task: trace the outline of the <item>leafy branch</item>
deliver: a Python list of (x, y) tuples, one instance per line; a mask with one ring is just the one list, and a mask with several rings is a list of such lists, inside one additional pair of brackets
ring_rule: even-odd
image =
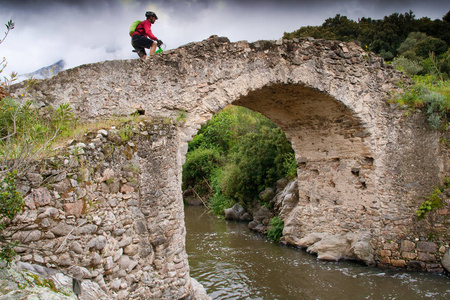
[(9, 20), (5, 25), (7, 29), (7, 31), (5, 33), (4, 38), (0, 40), (0, 44), (5, 40), (11, 30), (14, 29), (15, 25), (15, 23), (11, 20)]

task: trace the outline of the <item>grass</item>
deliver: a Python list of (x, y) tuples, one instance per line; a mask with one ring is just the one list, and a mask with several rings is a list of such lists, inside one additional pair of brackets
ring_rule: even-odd
[(68, 103), (63, 104), (56, 108), (48, 107), (45, 111), (34, 108), (33, 103), (29, 101), (22, 103), (10, 97), (0, 98), (0, 173), (4, 173), (17, 169), (19, 173), (23, 172), (30, 165), (29, 161), (40, 159), (54, 155), (58, 150), (68, 144), (69, 141), (76, 140), (81, 140), (87, 132), (95, 132), (102, 128), (120, 127), (124, 122), (128, 124), (123, 132), (125, 138), (129, 138), (131, 130), (129, 124), (137, 123), (145, 117), (136, 115), (113, 117), (109, 119), (83, 123), (74, 116)]
[(389, 102), (397, 103), (402, 106), (407, 106), (411, 109), (421, 109), (427, 115), (430, 126), (435, 129), (447, 130), (448, 124), (448, 116), (450, 112), (450, 81), (442, 80), (440, 76), (426, 75), (417, 75), (412, 77), (414, 83), (411, 87), (405, 88), (404, 92), (396, 95)]

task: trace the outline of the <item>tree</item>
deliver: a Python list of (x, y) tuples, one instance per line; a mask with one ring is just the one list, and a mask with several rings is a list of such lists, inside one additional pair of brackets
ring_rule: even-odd
[(445, 16), (444, 14), (443, 20), (445, 23), (449, 23), (450, 25), (450, 9), (446, 14)]

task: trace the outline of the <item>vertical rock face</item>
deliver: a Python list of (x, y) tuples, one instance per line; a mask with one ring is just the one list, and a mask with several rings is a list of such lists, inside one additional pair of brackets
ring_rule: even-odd
[[(371, 264), (371, 251), (367, 247), (368, 236), (379, 261), (408, 266), (409, 258), (402, 257), (398, 250), (402, 238), (415, 224), (414, 213), (422, 200), (447, 172), (447, 155), (441, 148), (438, 133), (431, 131), (419, 113), (407, 118), (401, 110), (387, 103), (388, 96), (398, 90), (398, 80), (409, 81), (404, 76), (355, 44), (311, 39), (287, 41), (229, 42), (226, 38), (214, 37), (157, 55), (146, 62), (135, 60), (111, 61), (82, 66), (65, 71), (32, 87), (16, 85), (10, 93), (24, 100), (33, 99), (45, 106), (56, 106), (68, 102), (75, 113), (82, 119), (107, 118), (113, 115), (128, 115), (137, 111), (150, 116), (174, 120), (186, 114), (186, 121), (176, 128), (168, 122), (143, 123), (130, 130), (112, 129), (99, 131), (74, 145), (68, 156), (60, 156), (39, 165), (22, 179), (20, 190), (24, 191), (26, 209), (13, 225), (26, 227), (15, 235), (16, 239), (25, 241), (32, 247), (44, 247), (44, 254), (24, 248), (19, 250), (22, 261), (62, 267), (75, 276), (94, 281), (115, 298), (183, 298), (193, 293), (184, 245), (185, 230), (181, 190), (181, 170), (188, 142), (205, 122), (227, 105), (236, 104), (261, 112), (283, 129), (293, 145), (298, 165), (298, 181), (285, 196), (280, 210), (285, 222), (284, 236), (294, 244), (312, 240), (320, 244), (310, 249), (320, 253), (330, 245), (323, 237), (344, 236), (335, 242), (345, 251)], [(416, 249), (417, 253), (404, 250), (405, 256), (420, 256), (431, 270), (434, 253)]]

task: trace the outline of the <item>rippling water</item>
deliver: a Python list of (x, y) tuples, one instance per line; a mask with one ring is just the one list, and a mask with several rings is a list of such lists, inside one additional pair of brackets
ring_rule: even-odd
[(251, 232), (245, 223), (225, 221), (208, 214), (203, 207), (185, 206), (185, 219), (187, 231), (186, 243), (192, 277), (198, 280), (213, 299), (355, 299), (450, 299), (450, 278), (436, 275), (382, 270), (350, 262), (328, 262), (318, 261), (315, 256), (294, 248), (276, 245), (266, 240), (264, 236)]

